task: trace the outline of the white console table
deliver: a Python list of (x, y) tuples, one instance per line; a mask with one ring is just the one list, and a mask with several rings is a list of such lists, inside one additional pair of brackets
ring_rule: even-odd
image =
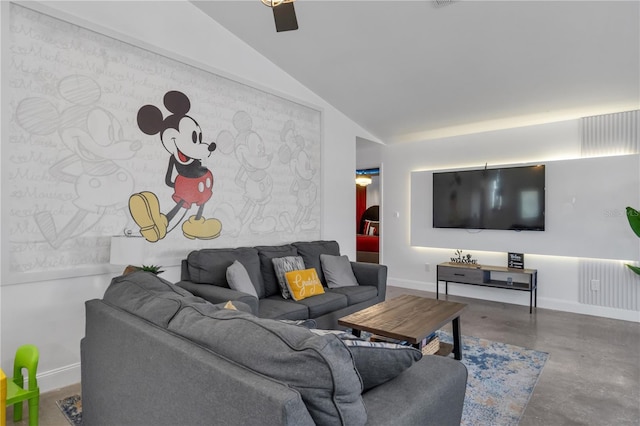
[[(530, 315), (532, 312), (532, 308), (537, 306), (537, 270), (533, 269), (518, 269), (495, 266), (466, 264), (449, 262), (437, 264), (436, 298), (439, 299), (439, 284), (442, 280), (445, 284), (445, 294), (448, 294), (448, 283), (450, 282), (462, 284), (482, 286), (514, 290), (527, 291), (530, 293)], [(516, 281), (514, 277), (521, 279)], [(527, 281), (520, 281), (525, 278)], [(500, 278), (495, 277), (500, 274)]]

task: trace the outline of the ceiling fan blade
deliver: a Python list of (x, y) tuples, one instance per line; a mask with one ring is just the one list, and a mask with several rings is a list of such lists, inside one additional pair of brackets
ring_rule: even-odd
[(277, 32), (296, 30), (298, 29), (298, 25), (293, 2), (287, 2), (272, 8), (273, 12), (276, 29)]

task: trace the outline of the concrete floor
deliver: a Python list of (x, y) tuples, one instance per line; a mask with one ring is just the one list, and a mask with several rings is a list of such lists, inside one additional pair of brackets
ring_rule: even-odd
[[(79, 383), (67, 387), (41, 394), (40, 398), (39, 415), (39, 426), (70, 426), (70, 424), (56, 405), (56, 401), (72, 395), (81, 393), (80, 385)], [(29, 426), (28, 415), (28, 407), (24, 402), (23, 411), (23, 419), (19, 422), (13, 422), (13, 407), (7, 407), (6, 421), (7, 426), (15, 425), (16, 426)]]
[[(584, 425), (603, 426), (640, 425), (640, 325), (636, 323), (538, 308), (531, 316), (528, 311), (530, 307), (452, 296), (448, 296), (448, 300), (467, 303), (469, 307), (461, 314), (461, 330), (462, 334), (520, 346), (546, 352), (550, 355), (519, 426), (548, 425)], [(405, 293), (435, 298), (435, 293), (424, 292), (394, 287), (388, 287), (387, 299)]]
[[(603, 426), (640, 425), (640, 325), (636, 323), (562, 312), (538, 308), (531, 316), (528, 312), (528, 307), (452, 296), (447, 299), (469, 304), (461, 317), (461, 334), (517, 345), (550, 353), (550, 357), (544, 369), (520, 424), (522, 426), (545, 425), (584, 425)], [(41, 395), (40, 426), (65, 426), (69, 424), (56, 406), (57, 400), (80, 392), (80, 384)], [(435, 293), (424, 292), (394, 287), (388, 287), (387, 299), (405, 293), (435, 298)], [(12, 424), (12, 413), (9, 407), (7, 414), (8, 425)], [(24, 420), (14, 425), (27, 426), (29, 421)]]

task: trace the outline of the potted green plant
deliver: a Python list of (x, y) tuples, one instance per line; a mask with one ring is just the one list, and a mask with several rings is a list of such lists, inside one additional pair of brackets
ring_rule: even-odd
[(161, 266), (157, 265), (142, 265), (141, 267), (130, 265), (125, 268), (125, 270), (123, 274), (125, 275), (132, 272), (139, 271), (145, 271), (150, 272), (157, 275), (165, 271), (161, 270)]
[[(640, 212), (639, 212), (631, 207), (626, 207), (626, 212), (627, 218), (632, 229), (636, 235), (640, 238)], [(640, 276), (640, 267), (628, 264), (626, 264), (627, 267)]]
[(150, 272), (157, 275), (163, 272), (164, 272), (164, 270), (160, 270), (161, 266), (157, 265), (142, 265), (141, 270), (145, 271)]

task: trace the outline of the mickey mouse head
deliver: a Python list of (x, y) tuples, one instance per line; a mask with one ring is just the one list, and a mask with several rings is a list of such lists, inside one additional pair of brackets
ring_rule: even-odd
[(146, 105), (140, 108), (137, 116), (138, 126), (145, 134), (152, 135), (160, 134), (161, 141), (165, 149), (180, 163), (186, 165), (192, 163), (193, 161), (209, 157), (216, 148), (215, 142), (207, 143), (203, 142), (202, 130), (195, 119), (187, 115), (191, 105), (188, 97), (180, 91), (168, 91), (163, 98), (164, 106), (171, 114), (164, 118), (161, 110), (153, 105)]
[(59, 80), (57, 88), (58, 98), (61, 111), (54, 104), (44, 97), (31, 97), (21, 100), (16, 109), (15, 118), (17, 123), (26, 131), (34, 135), (45, 136), (57, 132), (62, 143), (82, 161), (96, 163), (104, 161), (132, 158), (141, 147), (141, 142), (126, 139), (120, 122), (111, 112), (99, 106), (101, 95), (101, 88), (92, 78), (82, 75), (70, 75)]

